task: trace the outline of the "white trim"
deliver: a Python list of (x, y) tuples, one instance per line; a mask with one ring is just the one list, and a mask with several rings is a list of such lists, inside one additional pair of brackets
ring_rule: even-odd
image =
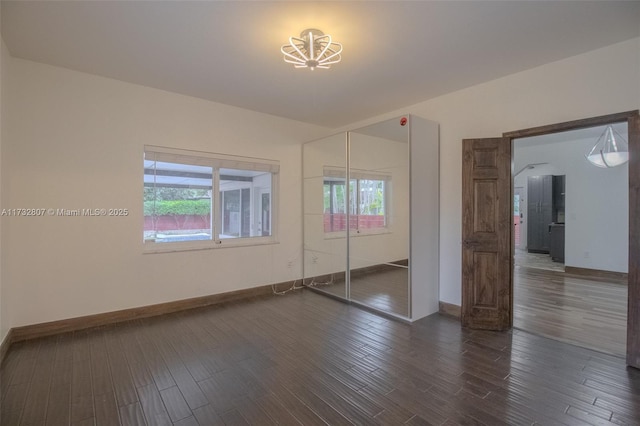
[[(224, 154), (169, 148), (149, 145), (144, 145), (145, 159), (163, 162), (175, 162), (185, 164), (208, 166), (218, 168), (224, 168), (248, 170), (261, 171), (275, 173), (279, 173), (279, 162), (275, 160), (230, 155)], [(151, 159), (145, 156), (150, 153)]]
[(230, 248), (258, 246), (265, 245), (279, 244), (279, 241), (273, 236), (269, 237), (252, 237), (234, 238), (222, 239), (220, 243), (216, 243), (212, 240), (187, 242), (160, 243), (154, 244), (144, 245), (143, 254), (151, 254), (177, 252), (189, 251), (210, 250)]

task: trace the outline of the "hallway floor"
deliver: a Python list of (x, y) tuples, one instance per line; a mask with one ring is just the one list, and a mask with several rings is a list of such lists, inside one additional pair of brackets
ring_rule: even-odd
[(549, 270), (516, 266), (514, 272), (514, 327), (562, 341), (620, 356), (624, 356), (626, 352), (627, 297), (627, 285), (625, 280), (606, 280), (573, 275)]

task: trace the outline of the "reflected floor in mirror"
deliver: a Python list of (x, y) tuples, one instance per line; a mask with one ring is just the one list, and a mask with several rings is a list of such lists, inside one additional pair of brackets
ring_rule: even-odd
[[(391, 269), (381, 270), (363, 273), (361, 272), (353, 275), (351, 279), (351, 299), (358, 302), (379, 310), (406, 317), (409, 315), (408, 308), (408, 269), (404, 268), (394, 267)], [(343, 280), (335, 281), (330, 284), (322, 284), (316, 283), (315, 288), (321, 291), (344, 298), (345, 296), (345, 284)]]

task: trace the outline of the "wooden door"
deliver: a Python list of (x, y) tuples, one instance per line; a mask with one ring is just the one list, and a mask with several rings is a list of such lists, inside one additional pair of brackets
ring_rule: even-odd
[(511, 138), (491, 138), (489, 139), (469, 139), (463, 140), (462, 206), (463, 210), (462, 251), (462, 325), (466, 327), (493, 330), (506, 330), (512, 326), (512, 258), (513, 254), (512, 237), (513, 198), (511, 180)]

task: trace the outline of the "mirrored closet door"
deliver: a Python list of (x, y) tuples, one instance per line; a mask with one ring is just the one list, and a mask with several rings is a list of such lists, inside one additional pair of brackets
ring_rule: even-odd
[(303, 149), (304, 255), (304, 269), (305, 285), (320, 289), (340, 298), (348, 299), (347, 286), (347, 214), (348, 202), (346, 190), (347, 158), (347, 135), (343, 133), (305, 144)]
[[(438, 124), (415, 117), (403, 116), (308, 143), (303, 146), (304, 249), (304, 275), (305, 285), (319, 292), (403, 319), (413, 320), (437, 311), (438, 299)], [(412, 157), (412, 150), (424, 157), (417, 162)], [(413, 205), (430, 211), (418, 213), (413, 211)]]
[(349, 196), (351, 211), (349, 242), (349, 279), (350, 299), (382, 311), (409, 318), (409, 163), (409, 136), (407, 124), (403, 126), (397, 118), (348, 132), (350, 189)]

